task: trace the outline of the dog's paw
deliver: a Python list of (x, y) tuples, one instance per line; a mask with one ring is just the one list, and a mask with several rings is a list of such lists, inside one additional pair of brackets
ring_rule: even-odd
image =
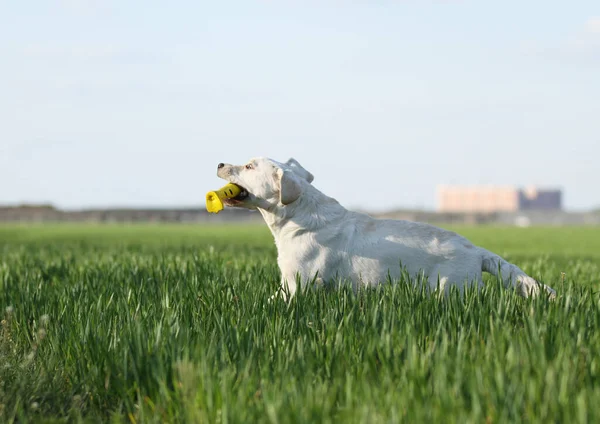
[(536, 297), (542, 294), (546, 294), (549, 299), (556, 299), (556, 291), (550, 287), (541, 283), (530, 277), (524, 277), (518, 280), (517, 287), (518, 292), (524, 297)]
[(546, 285), (542, 285), (542, 287), (545, 291), (549, 299), (553, 300), (556, 299), (557, 295), (556, 291), (550, 287)]
[(287, 301), (287, 297), (286, 293), (282, 290), (279, 290), (269, 297), (268, 302), (269, 303), (271, 303), (280, 300)]

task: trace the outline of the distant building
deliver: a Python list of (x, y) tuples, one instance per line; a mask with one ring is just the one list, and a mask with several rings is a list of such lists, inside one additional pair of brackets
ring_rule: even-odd
[(562, 194), (561, 190), (555, 189), (549, 189), (541, 190), (534, 187), (530, 187), (519, 191), (519, 210), (562, 210)]
[(528, 210), (558, 211), (562, 209), (562, 191), (557, 189), (542, 189), (535, 187), (529, 187), (525, 189), (520, 189), (510, 186), (450, 186), (444, 185), (438, 187), (438, 212), (470, 213), (514, 212)]

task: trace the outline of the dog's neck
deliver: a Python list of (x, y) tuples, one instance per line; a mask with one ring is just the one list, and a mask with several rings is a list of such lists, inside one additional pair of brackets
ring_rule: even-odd
[(334, 199), (327, 196), (310, 184), (306, 183), (303, 193), (296, 201), (284, 206), (280, 204), (268, 209), (258, 209), (262, 215), (264, 219), (276, 240), (277, 240), (284, 234), (294, 233), (299, 234), (316, 231), (334, 222), (344, 219), (348, 211)]

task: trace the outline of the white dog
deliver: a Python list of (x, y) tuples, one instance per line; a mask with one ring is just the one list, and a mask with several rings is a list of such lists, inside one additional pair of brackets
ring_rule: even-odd
[(217, 176), (241, 187), (242, 191), (236, 198), (224, 201), (229, 206), (256, 209), (261, 213), (274, 237), (278, 252), (278, 264), (281, 272), (282, 284), (292, 296), (296, 292), (297, 276), (302, 285), (310, 281), (324, 282), (339, 278), (351, 281), (354, 288), (363, 285), (373, 286), (385, 281), (400, 278), (403, 268), (412, 278), (422, 273), (430, 288), (446, 290), (453, 283), (462, 290), (466, 284), (482, 285), (482, 271), (501, 276), (506, 286), (514, 286), (522, 296), (537, 295), (542, 287), (553, 297), (555, 292), (524, 273), (521, 269), (498, 256), (473, 244), (458, 234), (426, 224), (399, 220), (383, 220), (347, 210), (334, 199), (325, 195), (312, 185), (313, 175), (292, 158), (284, 164), (267, 158), (256, 158), (241, 166), (219, 163)]

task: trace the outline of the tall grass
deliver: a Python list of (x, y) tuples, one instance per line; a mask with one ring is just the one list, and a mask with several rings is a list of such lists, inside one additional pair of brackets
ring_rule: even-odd
[[(600, 239), (598, 230), (512, 230), (489, 228), (460, 231), (486, 247), (506, 255), (531, 274), (541, 278), (560, 292), (556, 301), (521, 299), (490, 278), (484, 290), (440, 298), (428, 295), (405, 280), (373, 290), (305, 290), (288, 303), (268, 301), (279, 280), (271, 238), (262, 227), (173, 227), (151, 226), (119, 227), (62, 226), (57, 227), (0, 227), (0, 316), (0, 421), (227, 422), (591, 422), (600, 420), (600, 345), (599, 252), (593, 249)], [(508, 231), (513, 231), (517, 241), (505, 248), (485, 240), (503, 239)], [(560, 246), (544, 240), (544, 236), (563, 240)]]

